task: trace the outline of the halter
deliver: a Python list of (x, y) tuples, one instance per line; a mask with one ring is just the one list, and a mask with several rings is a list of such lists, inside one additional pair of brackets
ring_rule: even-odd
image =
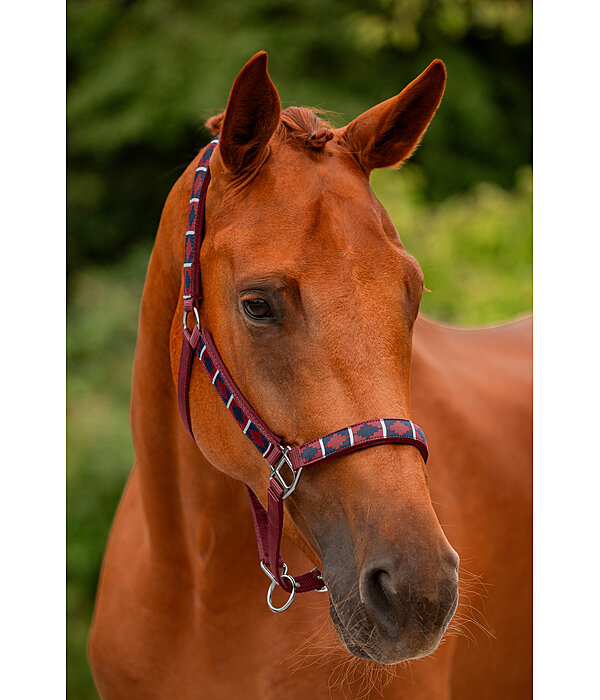
[[(185, 243), (185, 259), (183, 267), (183, 314), (182, 347), (178, 380), (178, 404), (184, 425), (193, 440), (189, 407), (189, 388), (193, 359), (195, 354), (207, 373), (216, 391), (240, 428), (267, 462), (269, 468), (268, 509), (264, 508), (252, 490), (247, 486), (257, 541), (261, 567), (270, 580), (267, 595), (268, 606), (274, 612), (282, 612), (290, 606), (296, 594), (314, 590), (320, 592), (328, 591), (317, 568), (295, 577), (289, 574), (280, 552), (280, 546), (283, 526), (283, 502), (295, 489), (304, 468), (309, 468), (354, 451), (386, 443), (407, 444), (415, 446), (427, 463), (428, 451), (425, 435), (420, 427), (409, 419), (383, 418), (360, 422), (298, 446), (287, 446), (281, 438), (272, 432), (253, 409), (233, 380), (219, 354), (209, 331), (201, 326), (198, 309), (201, 301), (200, 266), (200, 249), (205, 229), (204, 212), (206, 196), (210, 180), (209, 160), (218, 143), (218, 136), (209, 144), (201, 155), (196, 169), (190, 202)], [(274, 606), (272, 600), (273, 589), (278, 585), (290, 595), (287, 601), (281, 608)], [(191, 331), (187, 325), (190, 313), (194, 313), (195, 323)]]

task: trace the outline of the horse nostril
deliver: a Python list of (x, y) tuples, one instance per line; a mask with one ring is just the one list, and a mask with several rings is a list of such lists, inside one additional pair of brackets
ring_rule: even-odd
[(391, 567), (384, 568), (384, 561), (380, 560), (375, 564), (364, 568), (359, 581), (359, 587), (360, 597), (373, 624), (380, 629), (383, 635), (393, 641), (397, 641), (399, 637), (399, 617), (402, 613), (398, 606), (398, 593), (395, 578), (390, 572)]
[(448, 621), (449, 611), (455, 606), (458, 579), (456, 573), (458, 565), (458, 555), (452, 550), (437, 562), (434, 571), (429, 567), (425, 568), (414, 565), (398, 557), (378, 557), (365, 565), (359, 579), (359, 593), (368, 617), (384, 637), (393, 643), (399, 642), (408, 643), (410, 638), (421, 645), (427, 637), (435, 638), (442, 633)]

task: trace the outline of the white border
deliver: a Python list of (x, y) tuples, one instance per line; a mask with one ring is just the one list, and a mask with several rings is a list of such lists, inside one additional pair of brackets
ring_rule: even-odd
[(65, 698), (65, 538), (65, 296), (65, 227), (65, 15), (60, 3), (11, 3), (3, 7), (0, 48), (3, 106), (0, 111), (2, 143), (2, 272), (0, 286), (2, 336), (0, 366), (2, 389), (2, 490), (3, 500), (0, 516), (3, 567), (0, 583), (4, 645), (0, 697)]
[[(534, 122), (535, 224), (535, 420), (535, 698), (590, 697), (596, 685), (598, 610), (595, 600), (598, 542), (599, 457), (595, 439), (598, 432), (599, 368), (599, 168), (597, 44), (598, 12), (593, 3), (575, 0), (569, 3), (548, 2), (535, 5), (535, 77)], [(7, 640), (0, 686), (3, 697), (64, 697), (64, 541), (64, 353), (65, 192), (64, 61), (65, 20), (56, 3), (8, 4), (3, 10), (1, 53), (4, 105), (2, 111), (4, 194), (1, 288), (3, 340), (1, 361), (4, 406), (3, 507), (0, 511), (5, 566), (0, 591), (4, 601), (3, 630)], [(36, 227), (30, 223), (32, 190), (36, 199)], [(34, 187), (34, 175), (43, 171), (53, 175)], [(25, 268), (18, 260), (34, 257)]]
[(599, 374), (600, 180), (598, 173), (600, 155), (597, 39), (599, 12), (596, 5), (578, 0), (566, 4), (548, 2), (535, 4), (534, 73), (534, 537), (534, 697), (541, 699), (593, 697), (597, 683), (597, 640), (600, 615), (594, 596), (598, 572), (599, 530), (598, 526), (600, 457), (595, 439), (598, 433), (600, 378)]

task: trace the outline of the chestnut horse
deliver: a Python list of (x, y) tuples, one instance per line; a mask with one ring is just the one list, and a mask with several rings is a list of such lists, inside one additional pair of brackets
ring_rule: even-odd
[[(221, 138), (210, 160), (211, 178), (206, 201), (206, 235), (201, 248), (202, 302), (198, 319), (210, 332), (232, 377), (265, 424), (293, 446), (348, 425), (380, 416), (414, 417), (428, 437), (431, 457), (426, 471), (421, 453), (411, 445), (385, 444), (337, 458), (304, 473), (294, 493), (285, 501), (284, 556), (292, 574), (319, 566), (328, 591), (301, 594), (287, 612), (274, 616), (264, 603), (268, 579), (260, 569), (246, 484), (265, 502), (269, 473), (263, 460), (229, 414), (197, 360), (192, 370), (189, 398), (194, 444), (179, 416), (176, 387), (182, 339), (182, 269), (188, 205), (197, 159), (185, 170), (167, 199), (149, 266), (142, 300), (130, 417), (137, 459), (118, 510), (103, 564), (89, 648), (92, 671), (103, 699), (332, 698), (377, 696), (418, 699), (529, 698), (531, 691), (531, 541), (530, 318), (480, 330), (460, 330), (418, 316), (424, 276), (369, 186), (370, 170), (396, 166), (413, 153), (441, 101), (447, 73), (438, 59), (398, 95), (374, 107), (343, 128), (332, 129), (308, 108), (283, 109), (266, 69), (266, 54), (259, 53), (245, 65), (234, 83), (225, 113), (207, 123)], [(461, 556), (459, 606), (451, 622), (459, 591), (457, 552)]]

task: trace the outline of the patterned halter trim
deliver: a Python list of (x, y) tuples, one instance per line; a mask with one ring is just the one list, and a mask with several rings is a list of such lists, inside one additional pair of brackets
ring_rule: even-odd
[[(417, 424), (406, 418), (381, 418), (360, 422), (298, 446), (287, 446), (282, 439), (271, 431), (248, 402), (229, 373), (217, 349), (209, 331), (201, 326), (198, 311), (202, 299), (199, 257), (205, 228), (204, 215), (205, 201), (210, 179), (209, 160), (219, 141), (217, 136), (202, 153), (196, 168), (188, 214), (183, 271), (183, 309), (182, 348), (178, 381), (178, 401), (182, 420), (191, 438), (195, 441), (192, 430), (189, 403), (189, 389), (194, 355), (198, 358), (220, 398), (239, 427), (269, 465), (268, 511), (264, 508), (254, 493), (247, 486), (256, 534), (261, 566), (271, 581), (267, 596), (268, 605), (273, 612), (281, 612), (289, 607), (296, 593), (314, 590), (327, 591), (318, 568), (295, 578), (289, 575), (280, 553), (280, 544), (283, 526), (283, 501), (296, 487), (303, 468), (309, 468), (354, 451), (381, 444), (407, 444), (416, 447), (427, 463), (428, 451), (425, 435)], [(272, 592), (277, 584), (290, 595), (284, 607), (276, 608), (272, 602)], [(194, 313), (196, 322), (191, 331), (188, 327), (189, 313)], [(289, 479), (284, 478), (282, 470), (285, 466)]]

